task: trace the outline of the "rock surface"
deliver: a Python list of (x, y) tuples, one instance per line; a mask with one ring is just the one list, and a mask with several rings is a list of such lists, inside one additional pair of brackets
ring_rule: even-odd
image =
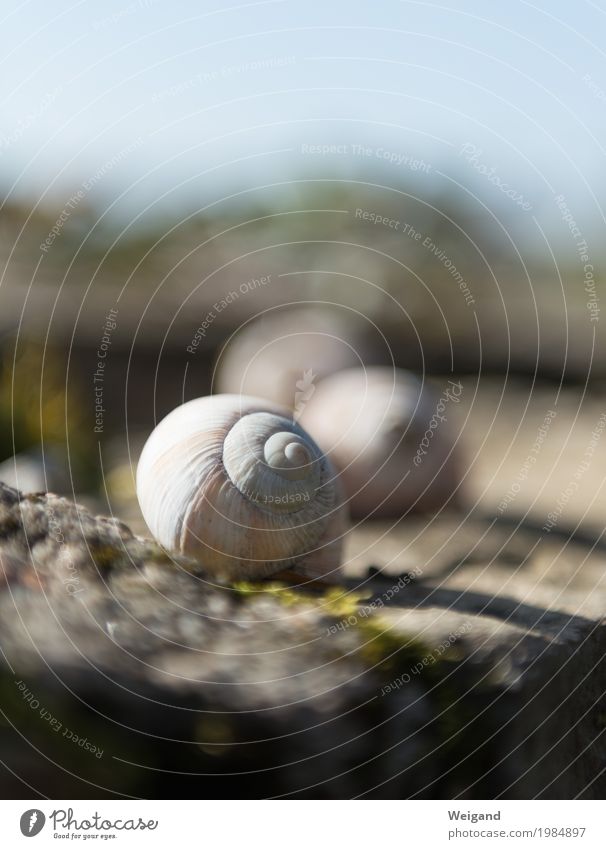
[(432, 521), (408, 520), (395, 526), (369, 523), (351, 533), (344, 585), (323, 590), (275, 584), (224, 586), (214, 583), (199, 564), (174, 559), (115, 519), (96, 517), (66, 500), (49, 494), (24, 495), (0, 484), (0, 791), (4, 797), (94, 798), (99, 797), (386, 797), (391, 798), (604, 797), (605, 781), (604, 553), (585, 545), (475, 517), (446, 516)]

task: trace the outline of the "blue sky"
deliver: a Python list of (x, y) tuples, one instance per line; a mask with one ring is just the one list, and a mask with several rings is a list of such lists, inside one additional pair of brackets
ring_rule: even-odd
[[(4, 49), (1, 70), (0, 178), (7, 191), (60, 198), (100, 169), (103, 173), (90, 198), (104, 203), (125, 191), (124, 204), (168, 203), (205, 203), (217, 193), (233, 193), (303, 176), (347, 176), (380, 166), (387, 180), (402, 176), (403, 167), (381, 159), (389, 154), (421, 158), (431, 166), (431, 191), (447, 180), (457, 180), (471, 191), (487, 189), (481, 165), (539, 208), (562, 192), (592, 221), (601, 215), (606, 145), (606, 4), (594, 2), (406, 2), (304, 2), (288, 0), (249, 3), (137, 0), (51, 4), (43, 0), (19, 3), (8, 0), (0, 13)], [(460, 155), (464, 143), (480, 151), (474, 165)], [(336, 147), (325, 155), (303, 152), (316, 145)], [(367, 158), (353, 153), (361, 143), (372, 150)]]

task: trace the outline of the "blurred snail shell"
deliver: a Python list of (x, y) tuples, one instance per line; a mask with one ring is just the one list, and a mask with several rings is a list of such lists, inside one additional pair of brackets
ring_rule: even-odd
[(313, 385), (324, 376), (368, 362), (371, 350), (366, 321), (351, 313), (327, 305), (321, 309), (302, 307), (272, 311), (247, 324), (232, 339), (218, 361), (215, 387), (218, 392), (238, 393), (262, 397), (291, 409), (297, 409), (297, 391), (313, 391)]
[[(449, 412), (441, 414), (443, 420), (432, 418), (440, 408), (441, 396), (407, 371), (385, 367), (347, 370), (322, 380), (302, 413), (300, 421), (331, 459), (340, 472), (352, 516), (395, 517), (410, 511), (436, 510), (443, 506), (456, 491), (460, 483), (459, 460), (455, 450)], [(453, 407), (459, 399), (451, 394), (448, 404)]]
[(195, 399), (173, 410), (157, 425), (145, 444), (137, 467), (137, 493), (142, 513), (154, 537), (165, 547), (196, 559), (219, 576), (244, 579), (262, 577), (287, 569), (317, 579), (327, 577), (340, 566), (341, 540), (347, 521), (333, 467), (312, 439), (283, 409), (263, 400), (235, 395), (220, 395)]

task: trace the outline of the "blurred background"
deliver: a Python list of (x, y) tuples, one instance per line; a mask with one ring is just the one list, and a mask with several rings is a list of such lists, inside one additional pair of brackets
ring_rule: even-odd
[[(604, 255), (606, 56), (603, 49), (606, 9), (603, 3), (521, 2), (500, 5), (475, 2), (307, 3), (283, 0), (237, 4), (111, 0), (63, 5), (8, 0), (0, 15), (5, 48), (0, 79), (0, 478), (27, 490), (50, 489), (126, 519), (145, 531), (134, 498), (133, 472), (142, 443), (157, 420), (183, 400), (212, 392), (225, 347), (237, 335), (299, 305), (352, 331), (362, 362), (408, 368), (441, 387), (452, 377), (465, 387), (453, 421), (465, 458), (466, 503), (494, 512), (518, 476), (549, 410), (557, 411), (535, 464), (522, 475), (514, 509), (543, 518), (578, 467), (605, 406), (606, 372), (601, 292)], [(566, 523), (602, 525), (605, 440), (592, 447), (594, 459), (566, 511)]]

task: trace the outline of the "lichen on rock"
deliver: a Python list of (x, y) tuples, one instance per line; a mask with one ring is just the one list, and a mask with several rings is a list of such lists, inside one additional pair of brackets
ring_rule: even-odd
[[(574, 673), (561, 672), (562, 661), (591, 635), (592, 621), (577, 618), (565, 641), (552, 639), (558, 618), (542, 617), (524, 642), (526, 654), (504, 640), (483, 651), (480, 636), (492, 618), (482, 616), (477, 597), (440, 608), (449, 591), (406, 579), (381, 575), (346, 579), (341, 585), (313, 591), (276, 582), (222, 584), (198, 563), (175, 557), (114, 518), (97, 517), (55, 494), (22, 494), (0, 484), (0, 563), (3, 579), (0, 591), (0, 737), (4, 766), (0, 768), (0, 789), (6, 798), (39, 795), (67, 798), (177, 795), (184, 798), (298, 796), (343, 798), (361, 795), (389, 797), (474, 795), (479, 798), (527, 792), (528, 759), (510, 754), (530, 732), (529, 756), (536, 759), (570, 715), (560, 715), (555, 726), (548, 716), (577, 671), (599, 651), (599, 640), (579, 654)], [(556, 785), (565, 794), (588, 766), (584, 761)], [(455, 630), (462, 617), (474, 625), (451, 642), (443, 636)], [(529, 663), (529, 652), (544, 652), (540, 667)], [(545, 683), (540, 701), (530, 698)], [(546, 780), (546, 766), (533, 781)], [(495, 611), (510, 610), (502, 601)]]

